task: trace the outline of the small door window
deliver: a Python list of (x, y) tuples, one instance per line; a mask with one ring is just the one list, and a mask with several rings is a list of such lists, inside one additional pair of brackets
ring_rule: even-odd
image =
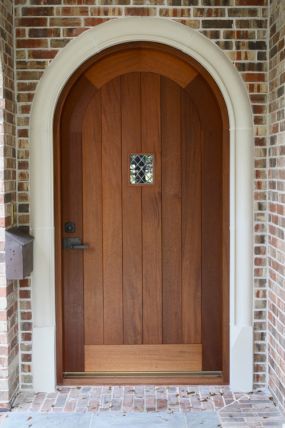
[(154, 154), (148, 153), (134, 153), (130, 154), (129, 161), (129, 178), (130, 184), (135, 185), (146, 185), (153, 184), (154, 180)]

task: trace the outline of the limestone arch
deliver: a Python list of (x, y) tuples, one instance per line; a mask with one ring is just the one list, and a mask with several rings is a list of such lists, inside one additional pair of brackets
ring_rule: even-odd
[(253, 185), (253, 124), (249, 98), (244, 84), (238, 72), (222, 51), (209, 40), (198, 32), (175, 22), (160, 18), (125, 18), (107, 22), (91, 29), (72, 41), (57, 55), (43, 75), (38, 86), (32, 107), (30, 127), (31, 135), (31, 201), (32, 231), (35, 237), (35, 247), (34, 270), (32, 277), (33, 323), (33, 375), (35, 391), (53, 391), (56, 383), (55, 302), (54, 245), (53, 148), (53, 118), (59, 96), (66, 83), (77, 68), (92, 56), (109, 47), (122, 43), (137, 41), (149, 41), (169, 45), (191, 56), (209, 72), (223, 95), (228, 111), (230, 127), (230, 189), (230, 365), (230, 381), (232, 388), (241, 391), (249, 391), (252, 387), (253, 365), (252, 317), (253, 271), (253, 228), (252, 223)]

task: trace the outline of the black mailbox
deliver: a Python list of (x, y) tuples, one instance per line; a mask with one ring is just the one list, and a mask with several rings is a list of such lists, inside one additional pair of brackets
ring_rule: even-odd
[(11, 228), (5, 232), (5, 236), (6, 240), (5, 245), (6, 269), (6, 275), (7, 279), (15, 280), (18, 279), (23, 279), (28, 276), (29, 276), (33, 269), (33, 237), (19, 228)]

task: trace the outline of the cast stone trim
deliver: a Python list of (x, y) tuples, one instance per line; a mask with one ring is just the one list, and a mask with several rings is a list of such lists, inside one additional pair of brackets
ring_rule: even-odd
[(56, 385), (55, 308), (54, 239), (53, 153), (53, 117), (59, 96), (67, 81), (78, 67), (88, 59), (104, 49), (122, 43), (133, 41), (151, 41), (165, 44), (176, 48), (195, 58), (212, 76), (223, 94), (228, 110), (230, 126), (231, 180), (230, 210), (231, 214), (230, 229), (230, 276), (230, 380), (233, 390), (248, 391), (252, 389), (253, 367), (252, 309), (253, 279), (253, 223), (252, 219), (253, 187), (253, 129), (252, 116), (248, 94), (239, 74), (232, 64), (222, 51), (209, 40), (198, 32), (179, 23), (159, 18), (135, 17), (112, 20), (88, 30), (72, 41), (57, 55), (43, 75), (37, 88), (31, 112), (31, 199), (32, 231), (35, 237), (35, 250), (34, 271), (32, 276), (33, 326), (33, 374), (35, 391), (53, 391)]

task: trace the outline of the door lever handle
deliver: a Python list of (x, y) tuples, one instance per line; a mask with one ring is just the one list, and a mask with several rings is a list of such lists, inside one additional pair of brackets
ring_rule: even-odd
[(84, 243), (80, 244), (76, 244), (71, 246), (71, 249), (79, 249), (81, 250), (89, 248), (89, 245), (87, 244), (83, 244)]
[(83, 243), (82, 243), (80, 238), (74, 237), (76, 238), (64, 238), (63, 241), (63, 248), (66, 249), (82, 250), (87, 249), (89, 248), (89, 244)]

